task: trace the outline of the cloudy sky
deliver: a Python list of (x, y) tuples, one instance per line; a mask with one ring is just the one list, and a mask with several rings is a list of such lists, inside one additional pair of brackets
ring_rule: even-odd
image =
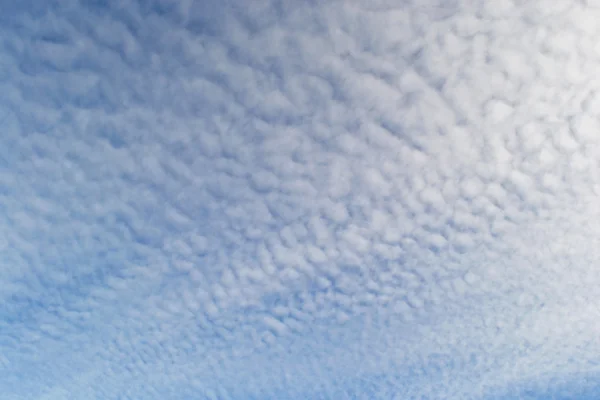
[(206, 399), (597, 399), (600, 395), (600, 6), (599, 0), (139, 0), (80, 1), (3, 0), (0, 23), (0, 397), (5, 400), (124, 399), (173, 400)]

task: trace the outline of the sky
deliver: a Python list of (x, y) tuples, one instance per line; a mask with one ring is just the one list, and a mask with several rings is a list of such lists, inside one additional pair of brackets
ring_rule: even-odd
[(503, 400), (596, 399), (600, 397), (600, 33), (599, 0), (101, 0), (3, 1), (0, 16), (0, 396), (3, 400), (410, 399)]

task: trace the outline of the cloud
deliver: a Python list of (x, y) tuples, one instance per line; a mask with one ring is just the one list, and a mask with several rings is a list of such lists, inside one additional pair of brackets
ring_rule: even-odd
[(500, 394), (538, 397), (550, 392), (568, 399), (574, 385), (593, 393), (598, 369), (598, 276), (593, 267), (597, 261), (598, 175), (598, 48), (593, 20), (600, 10), (590, 2), (543, 1), (535, 4), (477, 2), (277, 2), (153, 1), (22, 4), (1, 16), (0, 119), (0, 388), (6, 398), (170, 398), (497, 398)]

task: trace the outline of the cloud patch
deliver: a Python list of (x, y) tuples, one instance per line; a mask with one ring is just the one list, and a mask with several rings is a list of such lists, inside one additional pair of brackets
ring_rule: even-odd
[(598, 204), (598, 51), (593, 16), (600, 12), (593, 4), (550, 1), (527, 4), (482, 1), (413, 3), (365, 2), (307, 4), (261, 1), (250, 7), (234, 0), (225, 7), (214, 2), (166, 1), (85, 4), (74, 0), (65, 4), (27, 2), (6, 11), (0, 31), (0, 124), (0, 387), (6, 398), (300, 398), (497, 398), (499, 392), (538, 398), (542, 392), (567, 398), (574, 384), (587, 390), (598, 371), (596, 288), (600, 278), (595, 271)]

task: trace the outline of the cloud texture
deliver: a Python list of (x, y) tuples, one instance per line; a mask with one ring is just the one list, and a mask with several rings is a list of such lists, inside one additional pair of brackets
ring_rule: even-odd
[(345, 1), (185, 0), (115, 1), (24, 1), (6, 8), (0, 17), (0, 388), (3, 399), (414, 399), (595, 398), (600, 389), (600, 268), (600, 84), (599, 5), (598, 1), (354, 0)]

